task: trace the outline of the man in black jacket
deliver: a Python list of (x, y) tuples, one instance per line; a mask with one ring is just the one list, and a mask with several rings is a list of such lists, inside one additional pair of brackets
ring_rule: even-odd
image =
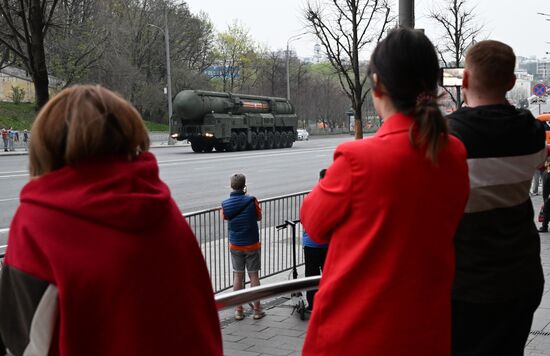
[(529, 334), (534, 312), (540, 303), (544, 282), (540, 256), (540, 239), (534, 220), (534, 213), (529, 194), (531, 180), (535, 171), (546, 159), (545, 133), (542, 124), (534, 118), (529, 111), (516, 109), (506, 101), (505, 95), (515, 84), (515, 56), (512, 48), (498, 41), (481, 41), (470, 48), (466, 56), (462, 88), (467, 106), (448, 116), (451, 132), (463, 142), (467, 150), (470, 181), (470, 195), (463, 218), (456, 232), (456, 273), (452, 294), (452, 333), (453, 355), (522, 355), (526, 340)]
[(542, 196), (544, 206), (543, 211), (544, 218), (542, 224), (541, 229), (540, 227), (539, 232), (548, 232), (548, 227), (550, 220), (550, 203), (548, 200), (550, 193), (550, 165), (547, 163), (545, 163), (545, 170), (542, 174), (542, 183), (543, 187)]

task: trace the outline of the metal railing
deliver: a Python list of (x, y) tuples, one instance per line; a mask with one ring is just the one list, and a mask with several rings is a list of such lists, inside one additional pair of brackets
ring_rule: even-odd
[(285, 294), (289, 294), (300, 291), (317, 290), (322, 276), (314, 276), (273, 283), (231, 292), (215, 296), (215, 300), (217, 309), (220, 310), (226, 309), (235, 306), (245, 304), (258, 300), (269, 298), (273, 298)]
[[(309, 191), (287, 195), (261, 200), (259, 205), (262, 209), (262, 219), (259, 223), (260, 240), (262, 247), (261, 252), (262, 256), (261, 279), (266, 278), (292, 269), (292, 240), (291, 229), (277, 231), (276, 226), (287, 220), (299, 220), (299, 212), (304, 198)], [(220, 207), (211, 209), (185, 214), (184, 215), (197, 238), (208, 268), (213, 288), (216, 293), (232, 288), (233, 284), (232, 270), (228, 244), (228, 235), (227, 222), (223, 218)], [(298, 225), (296, 231), (296, 238), (297, 266), (302, 265), (304, 260), (301, 245), (302, 227)], [(3, 259), (7, 246), (0, 246), (0, 261)]]
[[(262, 210), (262, 219), (259, 224), (262, 259), (261, 278), (266, 278), (290, 270), (292, 266), (292, 238), (290, 229), (277, 231), (276, 226), (282, 223), (285, 219), (294, 220), (299, 219), (299, 212), (304, 198), (308, 191), (266, 199), (259, 202)], [(232, 271), (228, 244), (228, 236), (227, 223), (222, 217), (221, 208), (217, 208), (184, 214), (198, 240), (208, 268), (215, 294), (233, 287)], [(296, 237), (297, 265), (303, 264), (303, 251), (300, 247), (302, 230), (299, 224)]]

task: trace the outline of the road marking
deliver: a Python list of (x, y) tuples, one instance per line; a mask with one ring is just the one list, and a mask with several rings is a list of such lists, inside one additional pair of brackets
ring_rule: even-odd
[(0, 172), (0, 175), (8, 174), (21, 173), (27, 173), (28, 175), (28, 170), (21, 170), (19, 171), (12, 171)]
[(245, 158), (266, 157), (280, 156), (295, 155), (312, 152), (331, 151), (335, 149), (335, 147), (329, 147), (318, 149), (296, 151), (286, 152), (278, 152), (270, 154), (264, 154), (260, 153), (256, 154), (249, 154), (233, 155), (229, 156), (221, 157), (221, 155), (210, 159), (205, 159), (205, 157), (172, 160), (158, 161), (159, 166), (168, 166), (177, 165), (188, 162), (195, 162), (199, 161), (202, 163), (212, 163), (213, 161), (238, 160)]
[(2, 228), (0, 229), (0, 233), (5, 233), (9, 231), (10, 230), (9, 226), (8, 228)]
[(19, 175), (6, 175), (4, 176), (0, 175), (0, 179), (3, 178), (7, 178), (24, 177), (29, 177), (29, 175), (27, 174), (21, 174)]
[(15, 197), (17, 198), (10, 198), (0, 199), (0, 202), (11, 201), (15, 200), (19, 200), (19, 197)]

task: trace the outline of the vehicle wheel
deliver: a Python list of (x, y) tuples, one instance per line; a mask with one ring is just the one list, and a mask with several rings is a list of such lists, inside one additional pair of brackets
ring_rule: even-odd
[(237, 151), (239, 146), (238, 145), (238, 138), (237, 133), (233, 132), (234, 133), (231, 133), (230, 141), (225, 147), (228, 152), (230, 152)]
[(266, 148), (266, 137), (264, 132), (260, 132), (258, 135), (257, 144), (257, 149), (261, 149), (259, 150)]
[(212, 142), (205, 142), (203, 146), (203, 151), (208, 153), (212, 151), (214, 147), (214, 143)]
[(279, 148), (281, 143), (281, 136), (280, 132), (275, 132), (274, 137), (273, 144), (273, 148)]
[(221, 152), (225, 150), (225, 144), (221, 142), (216, 142), (218, 143), (215, 143), (214, 147), (217, 152)]
[(238, 150), (246, 150), (247, 148), (247, 138), (245, 133), (244, 132), (240, 132), (238, 136)]
[(295, 140), (295, 137), (292, 131), (288, 131), (287, 134), (287, 146), (288, 148), (292, 147)]
[(193, 152), (198, 153), (202, 152), (203, 148), (203, 146), (201, 142), (199, 141), (195, 141), (191, 143), (191, 147), (193, 151)]
[(258, 134), (255, 132), (251, 132), (251, 141), (249, 145), (249, 149), (253, 150), (257, 150), (258, 148)]
[(288, 139), (286, 132), (282, 132), (280, 135), (280, 146), (281, 148), (285, 148), (287, 147)]
[(268, 149), (270, 149), (274, 147), (274, 136), (273, 132), (268, 132), (267, 135), (265, 148)]

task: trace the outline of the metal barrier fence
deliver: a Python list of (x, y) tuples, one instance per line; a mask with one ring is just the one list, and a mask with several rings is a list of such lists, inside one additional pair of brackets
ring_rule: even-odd
[[(286, 219), (291, 220), (299, 220), (299, 212), (304, 198), (309, 191), (292, 194), (259, 201), (262, 212), (262, 219), (259, 223), (262, 260), (261, 273), (261, 278), (266, 278), (285, 271), (290, 271), (292, 267), (292, 230), (288, 229), (277, 231), (275, 227), (283, 223)], [(233, 287), (232, 269), (228, 245), (227, 222), (222, 218), (221, 207), (192, 213), (184, 214), (199, 243), (207, 264), (215, 294)], [(303, 250), (301, 246), (302, 227), (298, 224), (296, 234), (296, 243), (297, 265), (303, 264)]]
[[(262, 219), (259, 223), (262, 260), (261, 273), (261, 278), (266, 278), (292, 269), (292, 229), (286, 229), (278, 231), (275, 227), (281, 224), (286, 220), (299, 220), (299, 212), (304, 198), (309, 191), (288, 195), (271, 198), (260, 201), (260, 206), (262, 210)], [(199, 243), (209, 271), (212, 284), (215, 294), (233, 287), (232, 269), (228, 245), (227, 223), (223, 218), (220, 207), (212, 209), (184, 214)], [(303, 250), (301, 246), (302, 227), (298, 223), (296, 231), (296, 257), (297, 265), (303, 264)], [(4, 256), (7, 246), (0, 246), (0, 263)]]
[(322, 276), (312, 276), (293, 280), (278, 282), (274, 283), (231, 292), (215, 296), (216, 307), (219, 310), (227, 309), (236, 306), (252, 302), (256, 300), (262, 300), (268, 298), (273, 298), (282, 295), (302, 291), (317, 290)]

